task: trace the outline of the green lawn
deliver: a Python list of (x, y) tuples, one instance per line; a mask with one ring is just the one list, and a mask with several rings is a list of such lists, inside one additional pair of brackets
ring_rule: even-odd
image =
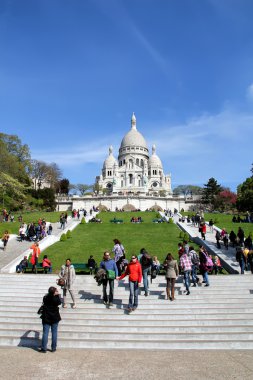
[(10, 232), (8, 233), (17, 234), (21, 223), (19, 222), (18, 221), (18, 216), (22, 214), (23, 220), (26, 224), (33, 222), (37, 223), (39, 219), (40, 218), (44, 219), (43, 218), (47, 221), (52, 223), (57, 222), (58, 222), (61, 214), (61, 212), (24, 212), (20, 213), (13, 213), (14, 217), (15, 217), (14, 222), (1, 222), (0, 225), (0, 235), (1, 237), (5, 230), (7, 230)]
[[(143, 212), (127, 213), (103, 212), (96, 216), (102, 219), (102, 224), (93, 223), (81, 224), (72, 231), (72, 237), (64, 242), (59, 242), (49, 247), (44, 253), (52, 260), (54, 271), (59, 270), (60, 266), (64, 263), (66, 258), (71, 258), (73, 262), (87, 262), (90, 255), (93, 255), (98, 264), (101, 261), (104, 251), (107, 250), (111, 251), (114, 246), (113, 239), (117, 238), (121, 241), (125, 248), (128, 260), (132, 254), (138, 254), (143, 246), (152, 256), (156, 255), (161, 262), (163, 262), (167, 253), (170, 252), (177, 258), (177, 245), (179, 241), (179, 230), (176, 225), (167, 223), (157, 224), (151, 221), (157, 217), (157, 212)], [(141, 216), (144, 222), (140, 224), (131, 224), (130, 220), (132, 216)], [(108, 222), (114, 218), (123, 220), (124, 224), (115, 224)]]

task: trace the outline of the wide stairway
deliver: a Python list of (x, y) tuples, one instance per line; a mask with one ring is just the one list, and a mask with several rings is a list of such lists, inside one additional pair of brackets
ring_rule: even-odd
[[(127, 281), (115, 282), (115, 305), (111, 309), (102, 304), (101, 298), (102, 288), (97, 286), (92, 276), (77, 276), (75, 290), (77, 302), (77, 309), (71, 309), (71, 300), (68, 293), (68, 309), (61, 309), (62, 320), (59, 325), (58, 344), (59, 348), (69, 347), (95, 349), (253, 349), (253, 294), (252, 277), (240, 275), (216, 276), (210, 276), (211, 287), (198, 286), (191, 288), (191, 293), (188, 297), (184, 292), (184, 287), (182, 281), (176, 284), (176, 300), (173, 302), (165, 300), (165, 280), (163, 276), (156, 278), (150, 286), (150, 295), (146, 298), (141, 291), (138, 309), (129, 315), (126, 309), (129, 295)], [(0, 346), (18, 346), (39, 347), (40, 343), (42, 327), (37, 311), (41, 303), (43, 295), (47, 292), (48, 287), (54, 285), (56, 280), (56, 275), (8, 274), (0, 274)]]

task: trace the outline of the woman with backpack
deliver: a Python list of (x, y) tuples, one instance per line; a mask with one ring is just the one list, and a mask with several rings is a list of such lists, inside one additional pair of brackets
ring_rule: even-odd
[[(211, 262), (210, 264), (210, 259), (207, 252), (205, 252), (205, 250), (202, 246), (199, 251), (199, 258), (200, 262), (199, 266), (200, 272), (201, 273), (203, 277), (203, 281), (201, 282), (205, 283), (205, 287), (210, 286), (208, 274), (209, 269), (210, 271)], [(213, 262), (212, 265), (213, 267)]]
[(124, 247), (118, 239), (114, 239), (113, 242), (114, 242), (114, 246), (112, 250), (112, 252), (115, 254), (114, 259), (118, 269), (118, 274), (121, 275), (121, 265), (124, 255), (125, 251)]
[(151, 256), (149, 255), (147, 251), (144, 251), (142, 256), (140, 260), (141, 268), (142, 266), (143, 282), (145, 294), (146, 298), (149, 294), (149, 285), (148, 274), (151, 272), (152, 260)]

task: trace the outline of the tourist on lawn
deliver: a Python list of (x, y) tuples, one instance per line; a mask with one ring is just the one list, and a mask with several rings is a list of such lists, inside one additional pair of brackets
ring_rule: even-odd
[(148, 274), (150, 273), (152, 265), (152, 259), (150, 255), (149, 255), (147, 251), (144, 251), (144, 252), (140, 260), (140, 262), (142, 269), (143, 281), (145, 296), (148, 296), (149, 294), (149, 285)]
[(50, 260), (48, 259), (47, 255), (44, 255), (42, 263), (42, 266), (44, 270), (44, 272), (46, 275), (49, 271), (50, 274), (52, 271), (52, 264)]
[(189, 291), (190, 285), (190, 275), (192, 268), (192, 266), (191, 257), (189, 257), (184, 251), (184, 253), (180, 258), (180, 268), (182, 269), (184, 277), (184, 281), (186, 289), (186, 295), (189, 295), (190, 293), (190, 289)]
[(6, 250), (7, 244), (9, 240), (10, 235), (9, 234), (8, 230), (6, 230), (3, 235), (2, 238), (3, 246), (3, 250)]
[(128, 264), (125, 272), (119, 277), (117, 277), (117, 280), (122, 280), (125, 276), (129, 275), (129, 287), (130, 293), (129, 297), (128, 310), (130, 312), (135, 310), (138, 306), (138, 300), (139, 288), (141, 284), (142, 278), (142, 271), (141, 266), (138, 260), (136, 255), (132, 255), (130, 263)]
[(67, 290), (69, 291), (71, 298), (73, 302), (72, 308), (75, 309), (76, 307), (75, 298), (74, 294), (73, 287), (75, 280), (76, 277), (75, 270), (74, 266), (71, 264), (71, 260), (68, 258), (66, 261), (65, 265), (62, 265), (59, 275), (60, 278), (64, 279), (65, 283), (63, 287), (63, 307), (67, 309), (66, 298), (67, 294)]
[(167, 282), (166, 291), (166, 299), (169, 300), (174, 301), (175, 299), (175, 295), (174, 297), (175, 291), (175, 283), (177, 278), (179, 274), (179, 270), (177, 262), (173, 257), (171, 253), (168, 253), (164, 262), (164, 267), (166, 271), (166, 273), (165, 277)]
[(121, 274), (121, 263), (123, 259), (123, 254), (124, 256), (125, 251), (124, 247), (118, 239), (114, 239), (113, 242), (114, 242), (114, 246), (112, 250), (112, 251), (114, 254), (114, 259), (117, 266), (119, 275)]
[[(110, 254), (107, 250), (104, 253), (103, 259), (100, 264), (100, 268), (104, 269), (107, 273), (107, 278), (103, 280), (103, 301), (105, 305), (108, 303), (108, 299), (109, 299), (109, 307), (113, 306), (114, 290), (114, 281), (117, 276), (118, 278), (118, 269), (116, 264), (114, 260), (110, 258)], [(107, 292), (107, 286), (109, 282), (109, 296), (108, 298)]]
[(38, 260), (40, 253), (39, 243), (37, 242), (36, 242), (29, 248), (33, 250), (32, 256), (31, 259), (32, 269), (32, 273), (38, 274), (37, 273), (37, 268)]
[(42, 343), (40, 351), (42, 353), (46, 353), (47, 349), (48, 337), (50, 329), (51, 328), (52, 337), (51, 344), (51, 352), (55, 352), (57, 348), (58, 322), (59, 324), (61, 317), (59, 311), (59, 305), (61, 305), (61, 301), (60, 296), (58, 290), (54, 287), (50, 287), (48, 290), (48, 294), (43, 297), (43, 310), (41, 315), (43, 328)]

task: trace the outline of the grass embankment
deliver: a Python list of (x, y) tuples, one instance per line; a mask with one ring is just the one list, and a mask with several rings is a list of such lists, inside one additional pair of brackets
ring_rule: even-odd
[(19, 215), (22, 215), (23, 219), (23, 221), (27, 224), (33, 222), (37, 225), (39, 218), (45, 219), (48, 222), (55, 223), (53, 222), (58, 222), (62, 213), (63, 212), (24, 212), (20, 213), (13, 213), (14, 217), (14, 222), (1, 222), (0, 225), (0, 235), (1, 237), (6, 229), (11, 234), (18, 234), (19, 228), (21, 224), (18, 220)]
[[(116, 238), (121, 241), (125, 248), (128, 260), (132, 254), (139, 254), (141, 248), (145, 248), (152, 256), (156, 255), (161, 262), (163, 262), (167, 253), (170, 252), (177, 258), (177, 245), (180, 240), (179, 235), (180, 231), (175, 224), (163, 223), (156, 224), (151, 221), (158, 216), (155, 212), (118, 213), (114, 212), (103, 212), (96, 216), (102, 220), (101, 224), (95, 223), (81, 224), (72, 231), (72, 237), (64, 242), (59, 242), (51, 246), (43, 252), (52, 260), (53, 264), (54, 272), (59, 270), (60, 266), (64, 263), (66, 258), (71, 258), (72, 262), (78, 262), (82, 263), (87, 262), (90, 255), (93, 255), (97, 263), (101, 261), (104, 251), (108, 249), (111, 253), (114, 244), (112, 240)], [(141, 216), (144, 222), (139, 224), (130, 223), (131, 216)], [(124, 223), (120, 224), (109, 223), (112, 218), (122, 219)]]

